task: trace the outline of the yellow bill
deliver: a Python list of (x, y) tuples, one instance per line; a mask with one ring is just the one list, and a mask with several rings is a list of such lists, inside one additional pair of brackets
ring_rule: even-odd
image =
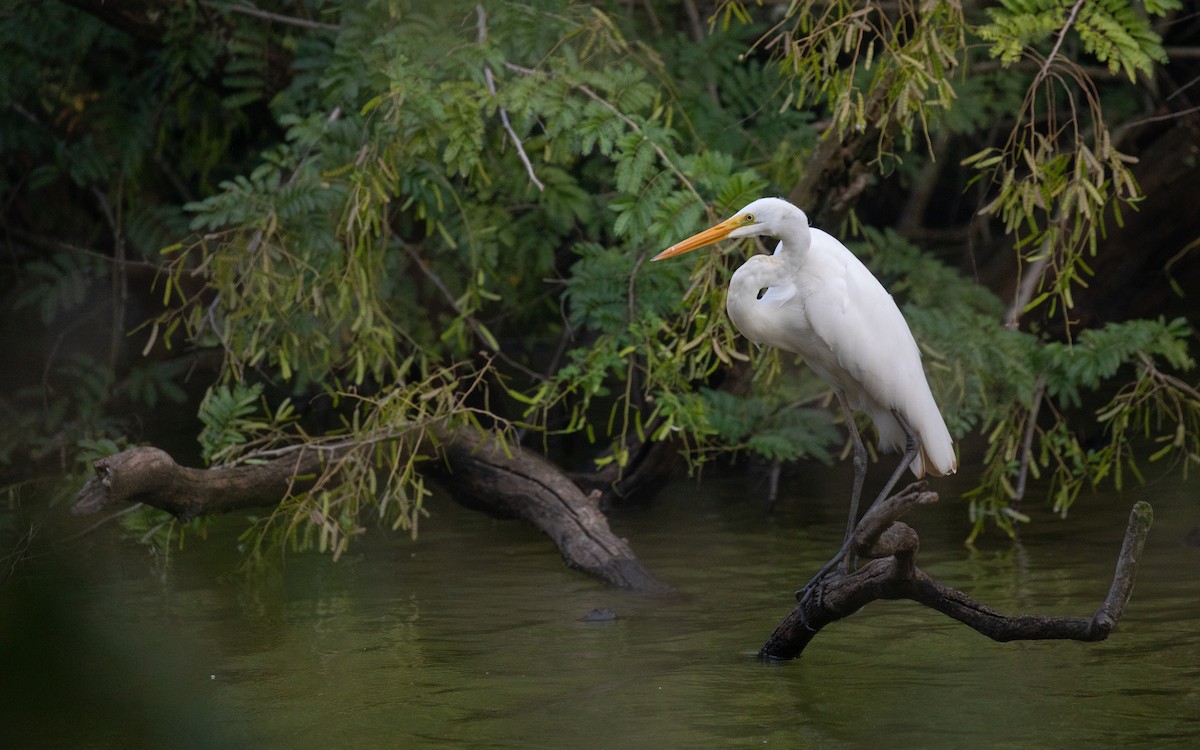
[(656, 261), (680, 255), (715, 243), (725, 239), (733, 231), (753, 222), (753, 217), (743, 214), (739, 214), (680, 242), (673, 245), (655, 256), (651, 261)]

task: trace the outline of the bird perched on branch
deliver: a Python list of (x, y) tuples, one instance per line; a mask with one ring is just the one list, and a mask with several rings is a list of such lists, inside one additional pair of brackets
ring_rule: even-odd
[(867, 464), (866, 452), (852, 414), (862, 410), (873, 420), (883, 448), (902, 451), (899, 465), (876, 500), (886, 497), (907, 467), (918, 478), (951, 474), (958, 468), (954, 445), (922, 369), (919, 349), (896, 303), (872, 273), (836, 238), (810, 225), (804, 212), (781, 198), (764, 198), (753, 201), (728, 219), (664, 250), (651, 260), (667, 259), (724, 240), (763, 235), (780, 240), (772, 255), (754, 255), (735, 271), (729, 283), (726, 307), (732, 322), (747, 339), (801, 355), (811, 368), (832, 388), (844, 413), (853, 448), (855, 475), (846, 539), (840, 552), (813, 580), (818, 581), (840, 560), (845, 559), (857, 515)]

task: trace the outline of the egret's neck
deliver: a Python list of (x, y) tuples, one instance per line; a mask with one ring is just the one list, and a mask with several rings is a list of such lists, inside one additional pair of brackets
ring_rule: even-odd
[(811, 245), (811, 231), (804, 220), (798, 217), (795, 221), (789, 221), (779, 227), (775, 233), (780, 241), (773, 254), (785, 267), (793, 269), (798, 268), (804, 261)]

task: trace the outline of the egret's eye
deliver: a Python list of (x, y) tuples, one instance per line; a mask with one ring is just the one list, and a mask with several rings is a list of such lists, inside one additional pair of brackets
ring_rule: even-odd
[(755, 222), (755, 216), (752, 214), (746, 214), (744, 217), (744, 223), (749, 224)]

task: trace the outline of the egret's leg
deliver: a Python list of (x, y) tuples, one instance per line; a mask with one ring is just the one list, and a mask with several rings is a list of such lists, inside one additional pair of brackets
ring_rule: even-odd
[[(868, 508), (868, 512), (876, 504), (888, 496), (903, 473), (916, 457), (919, 447), (919, 443), (906, 421), (899, 413), (894, 410), (892, 412), (905, 434), (905, 450), (896, 469), (880, 492)], [(796, 598), (802, 602), (807, 600), (819, 587), (821, 582), (839, 562), (847, 561), (853, 537), (853, 529), (857, 522), (857, 508), (852, 506), (850, 527), (841, 549), (810, 580), (804, 587), (796, 591)], [(857, 492), (852, 502), (855, 507), (858, 500)], [(861, 485), (856, 489), (861, 491)]]
[(852, 456), (854, 475), (850, 507), (846, 530), (841, 548), (804, 587), (796, 592), (797, 599), (806, 598), (811, 594), (817, 584), (840, 562), (845, 562), (843, 573), (849, 573), (849, 552), (854, 530), (857, 524), (858, 509), (867, 469), (867, 453), (854, 419), (854, 415), (844, 394), (839, 390), (835, 392), (842, 409), (852, 445)]
[(905, 435), (905, 450), (897, 467), (879, 494), (868, 509), (888, 496), (905, 470), (907, 470), (917, 455), (919, 444), (914, 434), (904, 418), (896, 410), (892, 410), (893, 415), (901, 427)]
[(846, 530), (843, 542), (843, 547), (849, 544), (857, 521), (858, 508), (867, 470), (867, 453), (854, 419), (854, 415), (844, 394), (839, 389), (836, 393), (842, 409), (847, 428), (852, 442), (852, 459), (854, 471), (854, 476), (849, 514)]

